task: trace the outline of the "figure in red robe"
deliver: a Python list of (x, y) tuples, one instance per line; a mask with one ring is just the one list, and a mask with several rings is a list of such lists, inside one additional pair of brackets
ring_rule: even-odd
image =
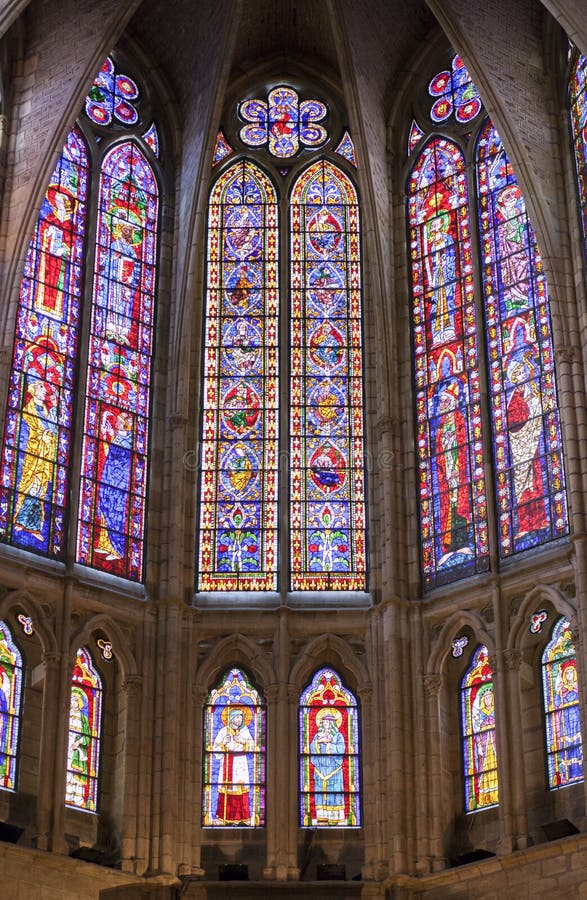
[(468, 479), (466, 422), (463, 413), (458, 409), (459, 391), (458, 381), (452, 381), (444, 387), (440, 396), (439, 407), (440, 418), (435, 437), (435, 446), (438, 475), (442, 557), (458, 551), (471, 554), (470, 539), (471, 513)]

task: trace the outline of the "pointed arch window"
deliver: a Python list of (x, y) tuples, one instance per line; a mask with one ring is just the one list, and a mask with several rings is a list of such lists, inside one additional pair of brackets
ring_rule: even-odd
[(23, 666), (21, 653), (13, 638), (9, 627), (4, 621), (0, 621), (0, 788), (15, 791), (17, 784), (17, 769), (23, 682)]
[[(408, 178), (408, 206), (413, 306), (412, 311), (423, 585), (428, 589), (488, 569), (492, 546), (501, 560), (568, 534), (568, 520), (548, 294), (541, 258), (521, 192), (501, 140), (492, 122), (483, 116), (478, 94), (458, 57), (454, 57), (452, 68), (466, 92), (443, 95), (443, 116), (438, 118), (437, 100), (430, 112), (430, 122), (425, 128), (412, 119), (410, 135), (416, 126), (419, 137), (408, 145), (409, 155), (419, 147)], [(425, 134), (453, 116), (452, 137)], [(486, 485), (483, 465), (491, 444), (494, 477)], [(475, 283), (482, 283), (482, 317), (476, 316)], [(484, 411), (481, 384), (488, 378), (489, 408)], [(484, 429), (484, 412), (491, 421), (491, 439)], [(490, 527), (489, 506), (495, 507), (495, 527)], [(446, 70), (430, 83), (439, 87)], [(463, 124), (475, 131), (463, 134)]]
[(244, 670), (234, 667), (226, 673), (209, 695), (204, 710), (204, 769), (203, 780), (202, 825), (208, 827), (257, 827), (265, 825), (265, 793), (266, 719), (265, 700)]
[[(238, 105), (239, 114), (248, 124), (239, 129), (237, 141), (258, 152), (270, 175), (248, 156), (232, 161), (235, 151), (222, 131), (223, 156), (215, 150), (212, 165), (222, 169), (210, 192), (207, 235), (207, 287), (202, 405), (202, 451), (197, 562), (197, 589), (202, 592), (293, 591), (365, 591), (366, 585), (365, 498), (359, 202), (355, 186), (346, 170), (323, 155), (305, 166), (295, 157), (319, 146), (337, 154), (344, 138), (344, 166), (357, 165), (349, 132), (334, 144), (325, 125), (329, 109), (320, 101), (301, 100), (295, 90), (282, 86), (270, 92), (268, 102), (252, 99)], [(290, 189), (279, 190), (291, 167), (274, 168), (284, 155), (295, 163)], [(278, 261), (278, 247), (289, 227), (289, 260)], [(289, 141), (288, 117), (295, 107), (299, 131)], [(288, 560), (289, 578), (278, 578)], [(278, 353), (279, 336), (288, 348)], [(284, 325), (289, 314), (289, 342)], [(288, 403), (281, 385), (289, 389)]]
[(481, 645), (475, 651), (470, 666), (462, 678), (460, 695), (463, 751), (465, 810), (469, 813), (484, 808), (497, 805), (499, 797), (498, 792), (497, 750), (496, 742), (495, 703), (492, 671), (489, 663), (487, 647)]
[(68, 806), (95, 813), (98, 808), (98, 787), (102, 722), (102, 681), (89, 652), (86, 648), (80, 648), (77, 652), (72, 677), (70, 696), (65, 803)]
[(357, 701), (352, 692), (344, 686), (338, 674), (330, 668), (322, 668), (316, 672), (310, 683), (301, 695), (299, 705), (299, 739), (300, 823), (301, 827), (357, 827), (361, 825), (360, 763), (359, 750), (360, 733)]
[[(20, 290), (0, 476), (0, 539), (8, 544), (63, 561), (75, 542), (75, 561), (132, 580), (142, 581), (148, 459), (150, 390), (159, 218), (159, 193), (155, 164), (160, 145), (154, 122), (146, 131), (141, 119), (143, 90), (107, 57), (85, 102), (85, 113), (70, 132), (45, 195), (28, 253)], [(95, 194), (99, 198), (95, 248), (87, 246), (88, 207)], [(79, 387), (85, 382), (86, 398), (82, 437), (74, 428)], [(89, 345), (80, 347), (79, 331), (86, 318), (91, 318)], [(71, 491), (80, 498), (75, 536), (76, 515), (68, 506)], [(87, 370), (81, 372), (81, 361), (87, 360)], [(81, 453), (81, 474), (76, 467)]]
[(542, 655), (542, 683), (545, 716), (548, 783), (551, 790), (582, 781), (584, 776), (576, 655), (569, 620), (563, 617), (554, 625), (551, 638)]

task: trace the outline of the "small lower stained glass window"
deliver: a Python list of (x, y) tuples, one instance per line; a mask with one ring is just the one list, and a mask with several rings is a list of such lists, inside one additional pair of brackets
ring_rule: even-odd
[(88, 811), (95, 812), (97, 808), (97, 795), (100, 753), (102, 706), (102, 682), (89, 653), (86, 649), (81, 648), (77, 652), (75, 665), (73, 671), (70, 705), (67, 763), (66, 794), (65, 805)]
[(310, 684), (301, 695), (299, 709), (300, 769), (300, 826), (305, 827), (357, 827), (361, 825), (360, 806), (359, 723), (357, 702), (352, 693), (344, 687), (338, 674), (331, 669), (323, 668), (315, 674)]
[(223, 678), (219, 686), (211, 691), (204, 711), (204, 776), (202, 825), (216, 827), (256, 827), (265, 825), (265, 748), (266, 742), (265, 705), (263, 697), (253, 686), (248, 676), (238, 668), (232, 668)]
[(10, 631), (6, 623), (0, 621), (0, 787), (9, 790), (16, 790), (16, 781), (17, 759), (22, 685), (22, 658), (19, 650), (14, 642)]
[(498, 781), (493, 676), (488, 657), (488, 652), (486, 646), (479, 646), (475, 652), (470, 666), (463, 677), (461, 685), (461, 702), (464, 772), (465, 808), (468, 813), (498, 804)]
[(575, 649), (568, 619), (562, 617), (554, 626), (551, 641), (547, 644), (542, 657), (542, 679), (545, 714), (547, 759), (549, 787), (554, 790), (583, 780), (583, 762), (578, 683), (575, 653)]

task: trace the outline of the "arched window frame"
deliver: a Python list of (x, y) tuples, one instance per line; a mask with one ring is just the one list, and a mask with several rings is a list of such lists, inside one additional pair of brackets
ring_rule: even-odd
[(3, 790), (16, 791), (18, 784), (18, 774), (20, 731), (24, 693), (24, 666), (22, 653), (7, 622), (0, 620), (0, 786)]
[[(100, 238), (98, 218), (98, 195), (104, 159), (118, 145), (131, 142), (144, 157), (151, 171), (161, 207), (164, 201), (161, 128), (160, 115), (156, 116), (158, 131), (153, 131), (155, 122), (147, 79), (140, 79), (140, 99), (135, 99), (132, 80), (125, 73), (139, 68), (116, 52), (106, 59), (114, 61), (113, 78), (127, 90), (128, 101), (119, 92), (115, 96), (121, 115), (102, 125), (88, 117), (88, 98), (70, 133), (76, 132), (86, 155), (83, 235), (74, 254), (69, 278), (75, 289), (75, 334), (70, 336), (59, 398), (59, 413), (45, 396), (33, 396), (25, 385), (24, 348), (18, 349), (18, 332), (15, 336), (14, 364), (16, 375), (12, 377), (6, 421), (0, 504), (0, 539), (23, 549), (61, 561), (75, 559), (76, 563), (131, 581), (143, 582), (146, 557), (144, 549), (148, 479), (149, 430), (143, 427), (142, 449), (131, 454), (134, 471), (143, 471), (141, 488), (124, 500), (128, 527), (123, 555), (111, 550), (95, 554), (87, 537), (83, 540), (78, 524), (80, 513), (87, 519), (90, 511), (94, 547), (100, 543), (97, 534), (106, 530), (96, 504), (88, 504), (80, 484), (83, 455), (86, 469), (92, 466), (92, 454), (102, 472), (109, 454), (114, 466), (112, 447), (116, 449), (120, 469), (125, 436), (112, 425), (109, 432), (96, 437), (93, 451), (82, 450), (82, 438), (89, 421), (84, 415), (87, 368), (93, 352), (86, 341), (87, 323), (94, 315), (98, 302), (94, 303), (94, 274), (97, 242)], [(23, 441), (19, 445), (23, 416), (28, 404), (38, 425), (33, 437), (36, 446), (44, 447), (51, 440), (46, 463), (29, 453), (32, 462), (30, 479), (39, 478), (45, 483), (45, 492), (37, 506), (20, 527), (21, 533), (30, 532), (35, 520), (45, 527), (45, 518), (51, 517), (51, 524), (42, 541), (18, 539), (14, 526), (18, 509), (17, 487), (23, 482), (22, 468), (13, 460), (30, 448), (32, 432), (25, 430)], [(161, 229), (159, 225), (154, 244), (155, 283), (150, 288), (154, 297), (160, 265), (159, 250)], [(153, 405), (153, 345), (149, 361), (150, 379), (147, 422)], [(26, 267), (21, 284), (21, 299), (29, 294)], [(47, 199), (55, 178), (54, 172), (41, 210), (54, 209)], [(133, 385), (135, 362), (130, 360), (128, 386)], [(39, 217), (32, 240), (33, 245), (45, 220)], [(95, 346), (93, 355), (98, 367), (103, 363), (99, 350)], [(140, 109), (136, 122), (131, 121), (135, 105)], [(38, 409), (43, 410), (44, 421), (35, 415)], [(22, 301), (17, 314), (17, 323), (22, 316)], [(95, 369), (94, 381), (99, 380), (100, 371)], [(138, 545), (135, 537), (143, 525)], [(140, 364), (135, 370), (144, 372), (145, 366)], [(55, 521), (52, 513), (56, 502), (57, 510)], [(60, 172), (61, 156), (55, 171)], [(63, 436), (64, 422), (68, 433)], [(151, 316), (153, 333), (155, 319)]]
[(478, 645), (471, 657), (471, 663), (462, 677), (459, 695), (460, 702), (464, 801), (465, 813), (471, 813), (496, 806), (499, 800), (495, 705), (494, 676), (489, 662), (487, 646)]
[(78, 649), (72, 674), (69, 702), (65, 805), (70, 808), (92, 813), (97, 813), (99, 809), (99, 787), (103, 723), (103, 683), (102, 678), (87, 647), (82, 647)]

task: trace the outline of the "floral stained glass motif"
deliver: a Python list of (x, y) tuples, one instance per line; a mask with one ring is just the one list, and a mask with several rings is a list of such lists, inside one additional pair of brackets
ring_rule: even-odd
[(240, 131), (241, 140), (250, 147), (258, 147), (268, 144), (270, 154), (279, 158), (287, 158), (295, 155), (299, 151), (300, 146), (314, 148), (321, 146), (327, 139), (327, 131), (321, 123), (325, 118), (328, 111), (325, 104), (317, 100), (300, 101), (296, 90), (286, 86), (278, 86), (269, 92), (267, 101), (256, 99), (242, 101), (239, 106), (239, 115), (247, 124)]
[(461, 688), (461, 709), (463, 744), (465, 803), (465, 809), (467, 813), (498, 804), (498, 785), (495, 707), (492, 671), (489, 664), (488, 653), (486, 646), (479, 646), (475, 652), (470, 666), (462, 679)]
[(328, 161), (318, 161), (305, 170), (295, 184), (291, 198), (291, 402), (290, 425), (291, 457), (290, 494), (291, 530), (291, 590), (364, 590), (366, 586), (365, 511), (359, 210), (355, 188), (341, 170)]
[(85, 102), (85, 109), (88, 116), (94, 124), (105, 126), (110, 125), (114, 118), (124, 125), (135, 125), (138, 121), (138, 113), (133, 101), (137, 100), (139, 93), (136, 83), (128, 76), (119, 72), (112, 59), (107, 56), (90, 90)]
[(345, 130), (341, 140), (334, 151), (344, 158), (356, 168), (357, 166), (354, 144), (348, 131)]
[(208, 218), (206, 336), (204, 372), (201, 491), (198, 570), (200, 591), (273, 590), (277, 589), (278, 338), (278, 234), (276, 192), (268, 177), (253, 164), (243, 160), (225, 171), (211, 189)]
[(265, 825), (265, 758), (266, 736), (265, 701), (242, 670), (235, 668), (226, 674), (219, 686), (210, 692), (204, 715), (204, 763), (202, 824), (206, 826), (227, 827), (256, 827)]
[(213, 167), (223, 160), (235, 152), (226, 139), (222, 131), (219, 131), (217, 135), (213, 153), (212, 164)]
[(2, 540), (22, 548), (61, 559), (65, 550), (66, 509), (69, 487), (68, 475), (80, 312), (88, 187), (88, 150), (80, 131), (75, 127), (69, 134), (46, 193), (27, 255), (20, 290), (4, 436), (0, 493), (0, 535)]
[(148, 425), (155, 302), (158, 212), (158, 188), (153, 171), (140, 149), (132, 140), (116, 145), (105, 156), (101, 171), (94, 286), (86, 393), (77, 551), (77, 561), (129, 579), (140, 581), (142, 577), (147, 476)]
[(142, 136), (143, 139), (151, 149), (157, 159), (159, 156), (159, 138), (157, 128), (154, 122), (153, 122), (147, 131)]
[(555, 789), (583, 780), (583, 762), (578, 683), (575, 650), (568, 619), (562, 618), (554, 626), (551, 640), (545, 648), (542, 658), (542, 678), (546, 728), (546, 742), (549, 788)]
[(333, 670), (325, 668), (318, 671), (300, 698), (299, 710), (300, 770), (300, 826), (305, 827), (357, 827), (361, 826), (360, 803), (359, 717), (356, 699)]
[(0, 621), (0, 789), (16, 790), (17, 758), (23, 676), (22, 659), (20, 652), (12, 637), (10, 630), (4, 621)]
[(424, 133), (416, 123), (415, 118), (412, 121), (408, 138), (408, 156), (410, 156), (415, 148), (423, 137), (424, 137)]
[(586, 258), (587, 260), (587, 57), (580, 55), (577, 60), (572, 73), (570, 81), (571, 122), (574, 142), (576, 171), (577, 171), (579, 194)]
[(412, 279), (414, 363), (416, 386), (416, 407), (423, 576), (426, 588), (447, 583), (488, 568), (489, 555), (486, 496), (481, 429), (480, 392), (466, 170), (463, 154), (451, 141), (435, 137), (421, 150), (413, 168), (408, 187), (408, 209)]
[(504, 557), (562, 536), (568, 532), (568, 523), (547, 287), (540, 255), (521, 193), (500, 138), (489, 120), (479, 136), (477, 162), (480, 228), (482, 247), (486, 328), (488, 337), (490, 385), (499, 526), (500, 552)]
[(82, 648), (77, 651), (71, 686), (68, 738), (66, 787), (65, 805), (93, 812), (97, 811), (97, 794), (100, 758), (101, 725), (102, 711), (102, 685), (100, 677), (87, 650)]
[(450, 70), (444, 70), (437, 74), (431, 81), (428, 88), (430, 96), (435, 99), (430, 112), (430, 116), (433, 122), (438, 123), (446, 121), (453, 113), (458, 123), (467, 123), (473, 120), (481, 110), (482, 106), (478, 91), (472, 81), (467, 69), (459, 56), (455, 55), (452, 61)]

